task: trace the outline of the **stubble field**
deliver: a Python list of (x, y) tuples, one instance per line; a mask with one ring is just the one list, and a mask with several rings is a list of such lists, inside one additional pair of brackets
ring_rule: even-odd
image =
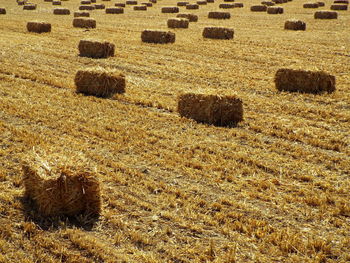
[[(303, 1), (297, 0), (283, 4), (285, 14), (277, 15), (250, 12), (249, 7), (259, 1), (244, 1), (244, 8), (229, 9), (232, 19), (221, 21), (207, 19), (208, 12), (217, 10), (221, 0), (190, 11), (180, 6), (180, 13), (196, 13), (200, 18), (187, 29), (176, 29), (175, 44), (159, 45), (142, 43), (140, 36), (143, 29), (167, 29), (166, 21), (175, 14), (161, 14), (161, 6), (176, 6), (176, 1), (162, 0), (146, 11), (134, 11), (128, 5), (122, 15), (108, 15), (102, 10), (91, 11), (91, 16), (97, 20), (97, 28), (89, 30), (72, 28), (72, 16), (54, 16), (52, 3), (35, 0), (39, 7), (34, 11), (25, 11), (13, 0), (2, 0), (0, 5), (8, 10), (6, 15), (0, 15), (0, 262), (325, 262), (350, 262), (350, 11), (340, 11), (337, 20), (314, 20), (315, 9), (302, 9)], [(21, 163), (35, 153), (53, 165), (60, 163), (95, 168), (102, 186), (103, 209), (98, 221), (92, 222), (87, 218), (42, 218), (35, 213), (23, 195)], [(223, 95), (235, 94), (244, 101), (244, 121), (234, 128), (211, 126), (180, 117), (177, 113), (177, 97), (184, 92), (198, 92)], [(282, 67), (322, 70), (336, 76), (336, 92), (318, 95), (278, 92), (273, 81), (275, 72)], [(126, 93), (108, 100), (75, 93), (74, 76), (78, 69), (97, 66), (117, 69), (125, 74), (127, 82)], [(77, 56), (79, 39), (91, 38), (109, 41), (116, 45), (115, 57), (97, 60)], [(217, 25), (235, 28), (234, 40), (209, 40), (202, 37), (203, 27)], [(43, 34), (27, 33), (26, 23), (32, 20), (42, 20), (52, 23), (52, 32)], [(306, 31), (288, 31), (283, 29), (284, 21), (290, 18), (302, 19), (307, 25)], [(61, 6), (77, 12), (80, 0), (63, 1)], [(325, 0), (326, 6), (317, 10), (328, 10), (333, 1)], [(116, 1), (98, 2), (112, 7)]]

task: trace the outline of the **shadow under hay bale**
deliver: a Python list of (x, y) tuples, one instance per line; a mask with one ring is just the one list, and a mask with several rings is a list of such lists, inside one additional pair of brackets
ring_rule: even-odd
[(348, 10), (348, 5), (346, 4), (334, 4), (332, 5), (331, 5), (330, 9), (333, 10), (343, 10), (341, 11), (345, 10), (344, 11)]
[(188, 93), (179, 96), (178, 105), (178, 111), (180, 116), (193, 119), (198, 122), (201, 122), (218, 126), (236, 126), (238, 122), (243, 121), (243, 108), (242, 101), (238, 98), (234, 96), (222, 96), (198, 94), (192, 93)]
[(337, 19), (338, 17), (338, 13), (334, 11), (318, 11), (314, 13), (314, 18), (317, 19)]
[(277, 71), (275, 75), (275, 83), (277, 90), (282, 91), (297, 92), (318, 94), (319, 93), (326, 92), (330, 93), (335, 91), (335, 77), (329, 74), (322, 71), (313, 71), (297, 70), (282, 68)]
[(88, 12), (74, 12), (74, 17), (90, 17), (90, 13)]
[(187, 6), (186, 4), (186, 9), (193, 10), (199, 9), (199, 5), (197, 4), (188, 4)]
[(180, 18), (184, 18), (189, 20), (189, 22), (197, 22), (198, 20), (198, 16), (193, 14), (179, 14), (175, 17)]
[(235, 4), (228, 4), (222, 3), (224, 4), (220, 4), (219, 7), (219, 8), (224, 9), (230, 9), (235, 8)]
[(175, 41), (175, 33), (171, 32), (162, 31), (154, 30), (144, 30), (141, 35), (141, 38), (142, 42), (151, 43), (163, 44), (170, 43), (174, 43)]
[(23, 10), (36, 10), (37, 6), (36, 4), (26, 4), (23, 6)]
[(34, 21), (32, 21), (27, 23), (27, 29), (29, 32), (42, 33), (51, 32), (51, 25), (50, 23)]
[(287, 20), (284, 25), (284, 29), (289, 30), (304, 30), (302, 31), (306, 30), (306, 23), (300, 20), (290, 19), (291, 20)]
[(115, 50), (115, 46), (113, 43), (105, 42), (101, 42), (90, 40), (80, 40), (78, 47), (79, 51), (79, 55), (83, 57), (98, 58), (105, 58), (109, 57), (114, 56)]
[(118, 71), (113, 69), (108, 70), (101, 68), (91, 68), (89, 69), (79, 70), (76, 74), (74, 79), (77, 93), (82, 93), (86, 95), (92, 95), (98, 97), (107, 98), (112, 96), (117, 93), (125, 93), (125, 89), (126, 85), (125, 76)]
[(84, 213), (90, 215), (94, 215), (99, 214), (101, 209), (100, 188), (96, 175), (90, 172), (84, 171), (76, 171), (70, 168), (60, 168), (54, 171), (53, 170), (49, 170), (45, 167), (33, 167), (27, 164), (22, 165), (23, 173), (23, 180), (25, 188), (25, 196), (31, 198), (34, 202), (39, 213), (44, 216), (54, 216), (63, 215), (72, 216)]
[(53, 14), (58, 15), (70, 15), (70, 10), (65, 8), (57, 8), (53, 10)]
[(168, 19), (167, 24), (168, 27), (171, 28), (188, 28), (189, 26), (189, 20), (180, 18), (171, 18), (173, 19)]
[(318, 8), (319, 6), (319, 4), (317, 3), (305, 3), (303, 6), (303, 8)]
[(208, 14), (208, 18), (215, 19), (230, 19), (231, 17), (230, 13), (228, 12), (209, 12)]
[(255, 12), (266, 12), (267, 10), (267, 6), (263, 5), (254, 5), (250, 7), (250, 11)]
[(142, 5), (140, 6), (134, 6), (133, 9), (135, 11), (147, 11), (147, 6), (146, 5)]
[(177, 7), (162, 7), (161, 12), (164, 13), (177, 13), (179, 12), (179, 8)]
[(4, 8), (0, 8), (0, 14), (6, 14), (6, 9)]
[(111, 7), (113, 8), (106, 8), (105, 11), (106, 14), (122, 14), (124, 13), (124, 9), (123, 8), (113, 7), (115, 8)]
[(219, 27), (205, 27), (203, 31), (202, 35), (204, 38), (217, 39), (224, 39), (228, 40), (229, 39), (233, 39), (234, 35), (234, 30), (229, 28)]
[(87, 11), (95, 10), (95, 6), (93, 5), (81, 5), (80, 7), (79, 5), (79, 10), (83, 11), (84, 10), (89, 10)]
[(284, 10), (283, 7), (273, 6), (267, 8), (267, 13), (270, 14), (283, 14)]
[(96, 20), (92, 18), (74, 18), (73, 21), (73, 27), (82, 28), (96, 28)]

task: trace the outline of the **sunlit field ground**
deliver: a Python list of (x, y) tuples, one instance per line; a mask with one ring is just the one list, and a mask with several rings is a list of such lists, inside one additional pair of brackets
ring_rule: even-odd
[[(284, 14), (251, 13), (250, 6), (260, 2), (244, 0), (244, 8), (229, 9), (231, 19), (222, 21), (207, 19), (208, 11), (217, 11), (221, 0), (190, 11), (180, 6), (180, 13), (196, 13), (200, 19), (186, 29), (175, 29), (176, 43), (163, 45), (141, 43), (141, 32), (145, 29), (167, 29), (167, 20), (177, 14), (161, 14), (161, 6), (176, 6), (176, 1), (162, 0), (146, 11), (134, 11), (129, 5), (121, 15), (108, 15), (102, 10), (91, 11), (91, 16), (97, 20), (97, 28), (89, 30), (72, 27), (73, 12), (78, 10), (80, 0), (63, 1), (61, 6), (72, 10), (69, 16), (52, 15), (53, 4), (37, 0), (37, 11), (25, 11), (13, 0), (1, 0), (0, 7), (6, 7), (7, 15), (0, 15), (0, 262), (309, 262), (350, 262), (350, 11), (339, 11), (337, 20), (314, 20), (313, 15), (316, 10), (329, 10), (332, 1), (326, 0), (326, 5), (317, 9), (303, 9), (304, 1), (296, 0), (283, 4)], [(101, 185), (103, 206), (99, 219), (93, 223), (89, 218), (44, 218), (37, 215), (23, 195), (21, 162), (36, 153), (48, 162), (96, 168)], [(180, 117), (177, 112), (177, 97), (184, 92), (197, 92), (222, 95), (236, 95), (243, 100), (245, 120), (234, 128), (211, 126)], [(276, 70), (284, 67), (326, 71), (336, 77), (336, 91), (331, 94), (314, 95), (297, 93), (277, 92), (273, 81)], [(127, 82), (126, 93), (105, 99), (75, 93), (74, 77), (77, 70), (95, 66), (118, 69), (125, 74)], [(116, 56), (106, 59), (93, 59), (77, 56), (79, 39), (92, 38), (116, 44)], [(234, 28), (234, 40), (209, 40), (202, 37), (203, 27), (212, 25)], [(43, 34), (27, 33), (26, 23), (32, 19), (52, 23), (52, 32)], [(284, 23), (289, 17), (306, 21), (306, 31), (283, 30)], [(110, 7), (116, 2), (98, 2)]]

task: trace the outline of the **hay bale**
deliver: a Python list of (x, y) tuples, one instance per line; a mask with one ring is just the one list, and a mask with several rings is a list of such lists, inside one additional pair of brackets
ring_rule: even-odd
[(23, 10), (36, 10), (37, 6), (36, 4), (26, 4), (23, 6)]
[(114, 8), (112, 7), (110, 8), (106, 8), (105, 11), (106, 14), (122, 14), (124, 13), (124, 9), (122, 8), (114, 7)]
[(234, 6), (236, 8), (243, 8), (244, 6), (244, 4), (242, 3), (235, 3)]
[(152, 3), (148, 2), (144, 2), (142, 3), (141, 4), (141, 5), (145, 5), (147, 7), (151, 7), (154, 5)]
[(113, 69), (107, 70), (103, 68), (88, 68), (90, 69), (79, 70), (76, 74), (74, 79), (76, 87), (76, 91), (83, 94), (96, 96), (105, 98), (110, 97), (117, 93), (124, 93), (126, 85), (125, 76), (119, 72)]
[(216, 1), (214, 0), (207, 0), (207, 3), (214, 3)]
[(147, 11), (147, 6), (146, 5), (142, 5), (140, 6), (134, 6), (133, 9), (135, 11)]
[(193, 10), (199, 9), (199, 5), (197, 4), (187, 4), (186, 7), (186, 9)]
[(157, 3), (157, 0), (149, 0), (149, 2), (153, 3), (153, 4)]
[(208, 14), (208, 18), (217, 19), (230, 19), (231, 16), (229, 12), (218, 12), (212, 11), (214, 12), (209, 12)]
[(203, 0), (205, 1), (201, 0), (196, 2), (198, 5), (207, 5), (207, 1)]
[(136, 5), (139, 3), (137, 1), (131, 0), (127, 0), (126, 3), (126, 5)]
[(197, 22), (198, 20), (198, 16), (193, 14), (179, 14), (175, 17), (180, 18), (184, 18), (189, 20), (189, 22)]
[(189, 24), (189, 20), (188, 19), (176, 18), (171, 18), (173, 19), (168, 19), (167, 24), (168, 27), (171, 28), (188, 28)]
[(334, 11), (316, 11), (314, 14), (314, 18), (317, 19), (337, 19), (338, 15), (338, 13)]
[(325, 5), (325, 3), (323, 2), (318, 2), (316, 3), (320, 6), (318, 7), (324, 7)]
[(98, 58), (105, 58), (109, 57), (114, 56), (115, 50), (115, 46), (113, 43), (105, 42), (100, 42), (92, 40), (80, 40), (78, 47), (79, 51), (79, 55), (83, 57)]
[(44, 2), (52, 2), (54, 0), (44, 0)]
[(103, 4), (95, 4), (94, 6), (96, 10), (100, 10), (105, 9), (105, 5)]
[(189, 4), (189, 2), (185, 2), (181, 1), (183, 2), (177, 2), (177, 6), (181, 6), (179, 7), (183, 6), (187, 6), (185, 5)]
[(84, 11), (82, 10), (87, 10), (92, 11), (90, 10), (95, 10), (95, 6), (93, 5), (81, 5), (80, 7), (79, 5), (79, 10)]
[(6, 14), (6, 9), (4, 8), (0, 8), (0, 14)]
[(219, 27), (205, 27), (203, 31), (202, 35), (204, 38), (219, 39), (233, 39), (234, 34), (234, 30), (229, 28)]
[(141, 35), (142, 42), (152, 43), (163, 44), (170, 43), (174, 43), (175, 41), (175, 33), (171, 32), (162, 31), (154, 30), (144, 30)]
[(277, 71), (275, 75), (275, 83), (277, 90), (282, 91), (298, 92), (307, 93), (312, 93), (316, 94), (319, 93), (326, 92), (330, 93), (335, 91), (335, 77), (322, 71), (315, 71), (297, 70), (282, 68)]
[(61, 1), (52, 1), (52, 5), (61, 5)]
[(82, 5), (90, 5), (92, 2), (89, 0), (83, 0), (79, 3)]
[(19, 6), (24, 5), (25, 5), (26, 1), (18, 1), (17, 3)]
[(243, 108), (242, 101), (238, 98), (234, 96), (226, 96), (208, 95), (202, 94), (188, 93), (179, 96), (178, 103), (178, 111), (180, 116), (192, 119), (196, 121), (218, 126), (232, 126), (243, 120)]
[(84, 28), (96, 28), (96, 20), (92, 18), (74, 18), (73, 21), (73, 27)]
[(224, 0), (224, 2), (235, 2), (235, 0)]
[(284, 11), (283, 7), (273, 6), (267, 8), (267, 13), (270, 14), (283, 14), (283, 10)]
[(349, 4), (349, 1), (347, 0), (336, 0), (332, 3), (337, 4)]
[(90, 17), (90, 13), (86, 12), (74, 12), (74, 17)]
[(264, 5), (269, 6), (273, 6), (276, 4), (274, 2), (270, 1), (262, 1), (261, 4)]
[(333, 10), (348, 10), (348, 5), (346, 4), (334, 4), (332, 5), (331, 5), (330, 9)]
[(53, 10), (53, 14), (58, 15), (70, 15), (70, 10), (66, 8), (57, 8)]
[(35, 21), (31, 21), (27, 23), (27, 30), (30, 32), (40, 33), (51, 32), (51, 25), (50, 23)]
[(90, 0), (92, 4), (93, 3), (96, 3), (96, 0)]
[(115, 3), (115, 7), (123, 7), (124, 8), (126, 6), (125, 3)]
[(263, 5), (255, 5), (251, 6), (250, 10), (253, 12), (266, 12), (267, 10), (267, 6)]
[(306, 23), (300, 20), (290, 19), (291, 20), (287, 20), (284, 25), (284, 29), (289, 30), (304, 30), (302, 31), (306, 30)]
[(319, 7), (318, 3), (305, 3), (303, 6), (303, 8), (318, 8)]
[(177, 7), (162, 7), (161, 12), (164, 13), (177, 13), (179, 12), (179, 8)]
[(25, 196), (31, 198), (34, 202), (38, 212), (44, 216), (56, 216), (63, 215), (72, 216), (84, 213), (88, 215), (98, 215), (101, 209), (100, 188), (96, 174), (90, 171), (78, 170), (72, 168), (62, 167), (48, 170), (46, 166), (23, 164), (22, 166), (23, 174), (23, 181), (25, 188)]
[(230, 9), (235, 8), (235, 4), (227, 4), (223, 3), (225, 4), (221, 4), (220, 3), (219, 8), (224, 9)]

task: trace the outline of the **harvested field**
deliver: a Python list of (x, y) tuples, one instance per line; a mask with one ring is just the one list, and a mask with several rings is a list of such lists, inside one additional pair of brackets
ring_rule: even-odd
[[(161, 13), (161, 7), (174, 6), (179, 1), (161, 0), (145, 12), (136, 12), (128, 5), (123, 15), (106, 15), (103, 9), (90, 11), (97, 24), (97, 29), (76, 28), (72, 26), (73, 16), (56, 16), (52, 14), (53, 5), (42, 0), (34, 1), (38, 9), (31, 11), (24, 10), (13, 0), (1, 0), (0, 6), (8, 12), (0, 17), (0, 263), (63, 262), (202, 263), (311, 262), (340, 263), (349, 262), (350, 168), (350, 62), (350, 11), (338, 11), (337, 19), (314, 19), (314, 12), (329, 10), (334, 0), (325, 0), (325, 7), (304, 10), (303, 5), (307, 1), (295, 0), (282, 4), (284, 15), (269, 15), (265, 12), (250, 12), (250, 6), (260, 4), (262, 0), (243, 1), (244, 9), (230, 9), (231, 19), (225, 20), (208, 19), (208, 12), (228, 10), (218, 8), (223, 0), (190, 11), (181, 6), (179, 13), (192, 13), (200, 18), (186, 29), (174, 29), (176, 42), (164, 45), (143, 43), (139, 37), (146, 28), (168, 32), (166, 20), (178, 15)], [(26, 198), (21, 165), (34, 150), (43, 159), (63, 159), (62, 166), (91, 169), (100, 183), (101, 210), (97, 219), (83, 214), (71, 217), (61, 216), (46, 217), (37, 212), (32, 200)], [(180, 116), (177, 111), (179, 95), (187, 93), (236, 97), (242, 100), (245, 119), (233, 127), (211, 125)], [(336, 77), (336, 91), (317, 94), (277, 91), (274, 81), (275, 74), (281, 67), (326, 72)], [(125, 93), (103, 98), (77, 93), (74, 81), (76, 71), (92, 67), (118, 70), (125, 75), (127, 87)], [(95, 59), (78, 56), (77, 45), (81, 39), (97, 39), (116, 44), (116, 55), (107, 59)], [(212, 27), (235, 28), (234, 40), (214, 40), (202, 38), (203, 28)], [(51, 33), (36, 34), (26, 31), (27, 21), (44, 21), (52, 25)], [(284, 30), (284, 22), (292, 18), (305, 22), (308, 26), (306, 31)], [(81, 0), (62, 1), (62, 7), (78, 12)], [(97, 1), (109, 8), (119, 1)]]

